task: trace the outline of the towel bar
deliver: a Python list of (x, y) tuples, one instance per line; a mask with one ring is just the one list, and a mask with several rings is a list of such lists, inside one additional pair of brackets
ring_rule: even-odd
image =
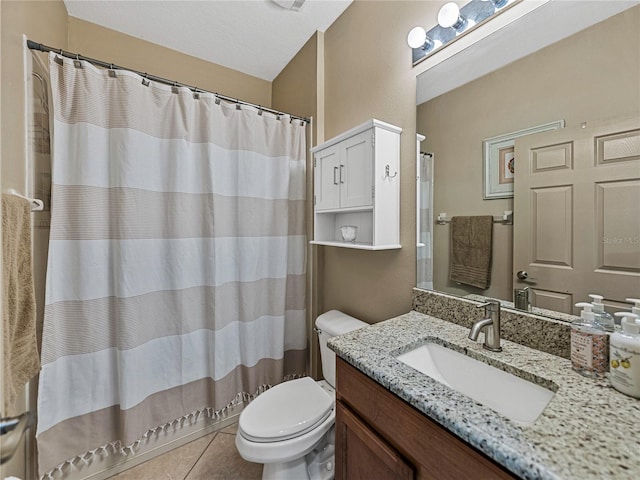
[[(513, 225), (513, 211), (504, 211), (503, 216), (493, 216), (493, 223), (499, 223), (507, 225)], [(442, 225), (446, 224), (451, 222), (451, 218), (448, 218), (446, 213), (442, 212), (443, 213), (439, 213), (436, 219), (436, 223)]]
[(6, 193), (17, 196), (23, 198), (27, 200), (31, 203), (31, 211), (44, 211), (44, 202), (39, 199), (30, 198), (20, 194), (14, 189), (6, 189)]

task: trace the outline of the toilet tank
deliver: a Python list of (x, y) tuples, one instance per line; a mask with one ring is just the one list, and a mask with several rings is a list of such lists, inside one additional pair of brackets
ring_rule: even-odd
[(315, 324), (318, 331), (319, 342), (323, 376), (326, 381), (335, 388), (335, 364), (336, 362), (335, 353), (327, 347), (327, 342), (329, 338), (356, 330), (369, 324), (336, 310), (332, 310), (317, 317)]

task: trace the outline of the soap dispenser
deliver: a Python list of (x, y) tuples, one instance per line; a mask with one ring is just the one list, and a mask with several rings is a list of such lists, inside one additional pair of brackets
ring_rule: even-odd
[(629, 302), (634, 303), (634, 305), (631, 309), (631, 313), (636, 314), (640, 319), (640, 299), (632, 298), (626, 298), (626, 301)]
[(595, 322), (599, 324), (605, 331), (609, 332), (613, 332), (615, 323), (614, 318), (611, 314), (607, 313), (604, 308), (604, 304), (602, 303), (603, 297), (599, 295), (593, 294), (588, 295), (592, 300), (592, 310), (594, 314), (595, 318)]
[(582, 308), (581, 317), (571, 323), (571, 356), (572, 368), (583, 375), (593, 377), (604, 377), (608, 370), (609, 340), (607, 333), (595, 320), (595, 316), (592, 310), (593, 306), (589, 303), (581, 302), (575, 306)]
[(640, 398), (640, 321), (637, 314), (626, 312), (619, 312), (614, 315), (622, 317), (621, 325), (622, 327), (622, 332), (617, 332), (611, 335), (610, 344), (610, 381), (612, 386), (616, 389), (625, 394), (636, 398)]

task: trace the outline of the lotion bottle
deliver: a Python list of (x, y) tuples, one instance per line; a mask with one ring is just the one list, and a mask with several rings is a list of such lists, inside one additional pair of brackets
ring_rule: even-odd
[(625, 394), (636, 398), (640, 398), (640, 321), (637, 314), (626, 312), (619, 312), (614, 315), (621, 317), (622, 332), (617, 332), (611, 335), (610, 344), (610, 374), (609, 376), (611, 384), (614, 388)]
[(604, 304), (602, 303), (603, 297), (599, 295), (593, 294), (589, 294), (589, 296), (592, 300), (592, 308), (595, 318), (595, 322), (599, 324), (605, 331), (609, 332), (613, 332), (615, 323), (613, 316), (606, 312), (604, 308)]
[(595, 322), (595, 317), (592, 311), (592, 306), (590, 303), (583, 302), (575, 304), (582, 309), (581, 318), (571, 323), (571, 355), (572, 369), (585, 376), (603, 378), (608, 371), (609, 343), (608, 335), (600, 325)]

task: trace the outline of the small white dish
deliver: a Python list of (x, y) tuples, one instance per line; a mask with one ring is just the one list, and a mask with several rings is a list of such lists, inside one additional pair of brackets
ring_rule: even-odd
[(344, 242), (356, 243), (355, 242), (357, 235), (358, 227), (351, 225), (345, 225), (340, 227), (341, 235)]

